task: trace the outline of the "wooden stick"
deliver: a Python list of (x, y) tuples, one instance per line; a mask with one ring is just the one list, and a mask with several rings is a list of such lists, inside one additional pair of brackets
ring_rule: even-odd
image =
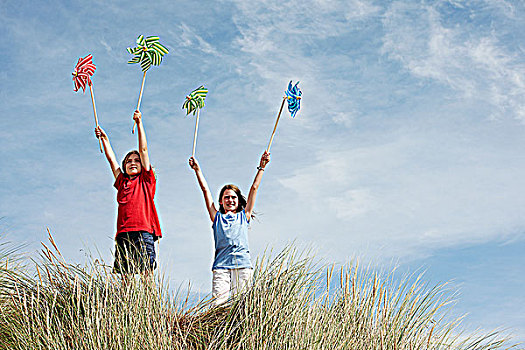
[[(145, 71), (143, 75), (142, 84), (141, 83), (141, 88), (138, 101), (136, 110), (139, 110), (140, 108), (141, 101), (142, 97), (145, 80), (147, 71)], [(136, 126), (136, 123), (134, 123), (132, 131), (133, 135), (134, 134)]]
[[(98, 127), (99, 126), (98, 121), (94, 96), (92, 85), (89, 85), (92, 102), (93, 109), (95, 122), (96, 127)], [(103, 153), (102, 145), (101, 140), (102, 139), (98, 138), (99, 144), (100, 152)]]
[(283, 99), (277, 118), (272, 134), (270, 139), (269, 144), (266, 151), (269, 152), (271, 147), (276, 130), (280, 117), (284, 104), (286, 100), (286, 96), (284, 96)]
[(196, 143), (198, 127), (199, 118), (199, 114), (200, 108), (197, 108), (197, 114), (195, 128), (194, 133), (193, 148), (192, 153), (192, 157), (194, 157), (195, 153)]

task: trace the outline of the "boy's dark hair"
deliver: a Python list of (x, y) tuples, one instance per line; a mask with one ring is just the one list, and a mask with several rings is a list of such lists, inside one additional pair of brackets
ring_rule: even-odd
[[(223, 186), (220, 192), (219, 197), (219, 203), (220, 205), (219, 210), (222, 214), (226, 214), (223, 206), (221, 202), (222, 202), (222, 198), (225, 191), (229, 189), (229, 190), (233, 190), (236, 194), (238, 198), (238, 206), (236, 212), (240, 212), (241, 210), (245, 209), (247, 203), (246, 199), (242, 194), (240, 189), (235, 185), (231, 184), (228, 184)], [(253, 212), (251, 216), (251, 217), (255, 218), (255, 213)]]
[(129, 176), (126, 172), (126, 163), (129, 157), (134, 154), (138, 155), (140, 162), (141, 160), (141, 158), (139, 153), (137, 150), (133, 150), (129, 152), (128, 152), (124, 158), (122, 162), (121, 169), (122, 173), (127, 176)]

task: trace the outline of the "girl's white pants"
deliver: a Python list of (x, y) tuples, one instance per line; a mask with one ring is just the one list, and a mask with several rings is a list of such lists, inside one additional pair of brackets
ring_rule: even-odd
[(242, 268), (240, 269), (219, 269), (213, 270), (212, 293), (213, 300), (214, 305), (219, 305), (227, 301), (230, 296), (233, 296), (245, 289), (251, 282), (253, 274), (253, 268)]

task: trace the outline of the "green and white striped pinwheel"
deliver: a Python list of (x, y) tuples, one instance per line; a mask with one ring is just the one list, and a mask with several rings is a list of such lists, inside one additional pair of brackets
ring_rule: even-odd
[(187, 96), (183, 104), (182, 108), (187, 110), (187, 115), (192, 113), (194, 116), (197, 110), (204, 107), (204, 101), (208, 92), (208, 91), (205, 87), (201, 85), (201, 86), (193, 91)]
[(196, 89), (189, 94), (183, 104), (182, 108), (187, 110), (187, 116), (191, 113), (196, 114), (196, 118), (194, 135), (193, 144), (192, 157), (194, 157), (195, 153), (196, 144), (198, 128), (199, 118), (199, 113), (200, 109), (204, 107), (204, 101), (209, 90), (202, 85)]
[(136, 56), (127, 63), (131, 64), (136, 63), (140, 63), (142, 71), (145, 72), (153, 65), (159, 65), (162, 61), (163, 56), (169, 52), (166, 47), (159, 43), (159, 36), (150, 36), (146, 38), (141, 34), (137, 39), (137, 47), (133, 48), (127, 48), (127, 51), (131, 54)]

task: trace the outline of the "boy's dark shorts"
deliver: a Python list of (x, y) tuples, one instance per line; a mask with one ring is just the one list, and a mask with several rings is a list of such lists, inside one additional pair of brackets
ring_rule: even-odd
[(115, 259), (113, 269), (113, 273), (139, 273), (147, 271), (153, 271), (156, 267), (156, 254), (154, 246), (154, 238), (151, 233), (144, 231), (134, 231), (130, 232), (125, 232), (118, 234), (116, 238)]

